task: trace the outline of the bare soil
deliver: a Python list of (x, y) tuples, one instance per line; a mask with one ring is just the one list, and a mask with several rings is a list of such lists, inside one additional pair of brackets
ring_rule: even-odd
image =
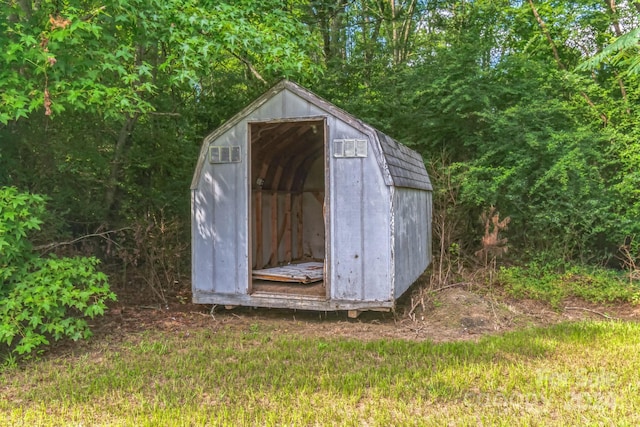
[(585, 319), (614, 319), (636, 321), (640, 320), (640, 308), (629, 304), (595, 305), (579, 300), (565, 301), (557, 310), (540, 301), (510, 299), (497, 289), (475, 288), (462, 284), (428, 292), (420, 289), (411, 290), (399, 302), (395, 313), (364, 312), (356, 319), (349, 319), (346, 312), (315, 312), (295, 310), (238, 307), (233, 309), (192, 304), (189, 291), (178, 291), (166, 297), (167, 303), (154, 303), (150, 293), (116, 288), (119, 300), (111, 305), (106, 315), (93, 322), (92, 328), (96, 337), (105, 336), (116, 341), (134, 333), (150, 329), (189, 334), (196, 330), (228, 328), (240, 330), (265, 330), (312, 337), (339, 337), (361, 340), (394, 339), (423, 340), (438, 342), (476, 340), (483, 336), (534, 326), (540, 326)]

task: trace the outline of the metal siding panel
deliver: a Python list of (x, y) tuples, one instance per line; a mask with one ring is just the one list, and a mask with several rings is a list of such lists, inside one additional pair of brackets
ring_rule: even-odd
[(363, 262), (364, 266), (363, 274), (364, 290), (363, 300), (370, 301), (387, 301), (392, 299), (392, 294), (390, 272), (390, 208), (391, 202), (389, 188), (385, 183), (377, 162), (373, 155), (364, 159), (364, 181), (362, 202), (363, 206), (361, 220), (364, 244)]
[(332, 298), (350, 300), (363, 300), (363, 239), (361, 223), (362, 213), (362, 159), (335, 159), (333, 163), (332, 184), (332, 246), (331, 250), (332, 262)]
[(326, 111), (321, 109), (305, 100), (286, 90), (284, 90), (268, 100), (247, 116), (247, 121), (258, 121), (279, 120), (289, 118), (313, 117), (327, 115)]
[(283, 95), (284, 104), (283, 107), (283, 117), (292, 117), (311, 116), (311, 104), (307, 101), (297, 96), (286, 90), (280, 93)]
[(427, 220), (427, 267), (431, 264), (433, 260), (432, 247), (432, 235), (433, 231), (432, 226), (432, 199), (433, 193), (429, 191), (426, 195), (426, 201), (425, 199), (426, 204)]
[(340, 121), (334, 121), (330, 134), (330, 144), (331, 180), (331, 204), (331, 293), (333, 299), (357, 301), (388, 301), (392, 299), (390, 277), (390, 239), (389, 218), (390, 206), (389, 193), (376, 159), (373, 155), (363, 158), (334, 158), (332, 139), (362, 138), (372, 143), (367, 136)]
[(397, 188), (394, 195), (394, 247), (395, 255), (394, 259), (395, 275), (395, 297), (399, 298), (426, 269), (430, 261), (429, 228), (430, 224), (428, 205), (429, 192), (406, 188)]
[(241, 122), (216, 140), (215, 145), (240, 145), (242, 152), (242, 162), (226, 164), (205, 164), (202, 176), (204, 181), (199, 187), (205, 200), (199, 204), (205, 215), (199, 226), (208, 233), (201, 233), (201, 240), (194, 249), (197, 264), (203, 262), (206, 256), (205, 267), (196, 267), (207, 270), (202, 277), (210, 276), (209, 282), (205, 285), (197, 284), (199, 290), (209, 288), (218, 293), (245, 293), (248, 285), (247, 219), (248, 207), (246, 179), (246, 124)]
[(242, 120), (246, 123), (248, 121), (256, 121), (277, 119), (283, 117), (283, 112), (282, 91), (280, 93), (265, 102), (265, 103), (249, 114), (246, 120)]
[(234, 221), (235, 225), (236, 257), (236, 270), (235, 293), (242, 294), (248, 293), (249, 285), (249, 250), (249, 199), (250, 195), (248, 182), (250, 173), (248, 156), (249, 150), (247, 145), (248, 135), (247, 122), (243, 121), (236, 127), (237, 133), (234, 137), (237, 145), (241, 145), (242, 155), (243, 157), (241, 162), (235, 164), (236, 168), (233, 173), (235, 177), (235, 192), (234, 197), (235, 205), (235, 209), (231, 216), (235, 217)]
[[(197, 291), (213, 291), (213, 234), (211, 213), (213, 209), (211, 202), (212, 198), (210, 192), (210, 187), (201, 184), (198, 189), (192, 191), (192, 286), (194, 302), (198, 302), (195, 297)], [(207, 178), (207, 171), (200, 176)]]

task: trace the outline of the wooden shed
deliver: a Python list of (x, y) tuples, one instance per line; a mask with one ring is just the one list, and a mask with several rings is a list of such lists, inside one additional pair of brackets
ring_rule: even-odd
[(421, 156), (417, 153), (291, 81), (282, 81), (204, 139), (191, 187), (192, 229), (192, 288), (194, 303), (304, 309), (325, 311), (347, 310), (353, 313), (366, 310), (391, 310), (396, 301), (425, 270), (431, 261), (431, 221), (432, 187)]

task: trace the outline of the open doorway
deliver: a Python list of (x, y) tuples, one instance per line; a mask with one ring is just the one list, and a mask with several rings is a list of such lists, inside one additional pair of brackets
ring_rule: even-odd
[(251, 232), (251, 268), (249, 292), (253, 294), (259, 293), (313, 296), (323, 298), (327, 296), (326, 265), (326, 237), (324, 209), (327, 170), (328, 166), (325, 154), (326, 139), (325, 120), (321, 119), (287, 120), (249, 123), (251, 162), (250, 170), (251, 200), (250, 228)]

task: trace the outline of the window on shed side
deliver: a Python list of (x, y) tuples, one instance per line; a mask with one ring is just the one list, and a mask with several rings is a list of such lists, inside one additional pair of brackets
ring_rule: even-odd
[(368, 156), (368, 151), (367, 140), (363, 139), (333, 139), (333, 156), (336, 158), (364, 158)]

